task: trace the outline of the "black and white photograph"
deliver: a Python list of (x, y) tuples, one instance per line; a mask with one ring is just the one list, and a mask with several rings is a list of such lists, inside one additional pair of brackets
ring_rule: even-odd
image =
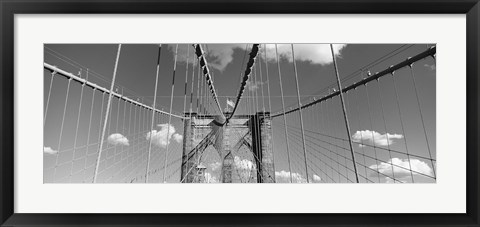
[(436, 43), (394, 43), (390, 44), (332, 43), (137, 43), (107, 44), (75, 43), (67, 44), (45, 43), (43, 47), (43, 88), (43, 145), (43, 184), (94, 183), (155, 183), (363, 183), (437, 183), (436, 119)]

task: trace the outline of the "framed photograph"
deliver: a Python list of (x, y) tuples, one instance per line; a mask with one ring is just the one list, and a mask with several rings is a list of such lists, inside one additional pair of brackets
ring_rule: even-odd
[(478, 147), (479, 1), (430, 0), (410, 1), (280, 1), (139, 1), (4, 1), (0, 2), (2, 20), (1, 67), (1, 221), (1, 226), (261, 226), (369, 226), (479, 226), (478, 173)]

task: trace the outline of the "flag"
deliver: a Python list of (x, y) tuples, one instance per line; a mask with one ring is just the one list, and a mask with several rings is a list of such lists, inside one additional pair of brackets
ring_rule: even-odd
[(228, 98), (227, 99), (227, 105), (233, 107), (235, 106), (235, 102), (234, 102)]

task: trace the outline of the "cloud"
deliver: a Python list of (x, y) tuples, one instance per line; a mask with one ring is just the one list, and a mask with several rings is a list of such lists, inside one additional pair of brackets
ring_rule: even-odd
[(58, 151), (56, 150), (54, 150), (50, 147), (44, 147), (44, 151), (43, 149), (44, 154), (46, 154), (53, 155), (58, 153)]
[[(283, 171), (278, 172), (278, 171), (275, 172), (276, 180), (277, 183), (290, 183), (290, 173), (291, 172), (282, 170)], [(307, 180), (302, 174), (298, 173), (292, 173), (293, 184), (294, 183), (307, 183)], [(322, 181), (321, 177), (315, 174), (313, 174), (313, 176), (310, 180), (311, 183), (320, 182)]]
[(173, 138), (177, 143), (181, 143), (183, 140), (183, 135), (181, 135), (177, 133), (176, 132), (173, 136)]
[[(214, 68), (223, 71), (230, 62), (232, 62), (234, 50), (238, 48), (244, 50), (246, 45), (244, 44), (202, 44), (202, 48), (206, 57), (209, 68)], [(187, 50), (187, 45), (178, 45), (178, 52), (177, 61), (182, 62), (186, 62)], [(192, 45), (188, 43), (189, 53), (189, 64), (191, 64), (194, 55), (194, 51)], [(169, 49), (174, 52), (176, 45), (169, 45)]]
[(434, 64), (430, 65), (428, 64), (424, 64), (424, 66), (428, 68), (428, 69), (432, 71), (436, 70), (436, 66)]
[[(174, 135), (176, 131), (173, 125), (165, 124), (160, 124), (156, 126), (161, 128), (159, 129), (161, 130), (151, 130), (153, 131), (147, 133), (146, 135), (146, 139), (149, 140), (151, 139), (153, 145), (164, 148), (169, 144), (171, 139)], [(179, 135), (175, 137), (178, 137), (173, 139), (178, 142), (177, 138), (182, 135), (176, 134)]]
[(248, 80), (250, 81), (247, 81), (246, 85), (249, 90), (250, 91), (254, 91), (260, 88), (262, 84), (263, 86), (264, 82), (258, 81), (256, 82), (252, 81)]
[(240, 180), (243, 182), (251, 182), (252, 178), (254, 174), (255, 168), (255, 164), (251, 161), (247, 159), (243, 159), (237, 156), (235, 156), (234, 159), (234, 166), (235, 170), (239, 176)]
[[(304, 61), (313, 64), (327, 65), (333, 62), (330, 46), (329, 44), (294, 44), (295, 58), (296, 61)], [(277, 44), (278, 53), (280, 58), (285, 59), (291, 62), (293, 61), (291, 44)], [(275, 52), (275, 44), (271, 44), (267, 46), (267, 53), (269, 61), (276, 61)], [(337, 57), (341, 57), (341, 53), (342, 49), (346, 47), (346, 44), (333, 44), (334, 53)], [(264, 58), (264, 52), (261, 57)]]
[[(419, 175), (419, 173), (430, 176), (433, 176), (433, 172), (430, 166), (426, 163), (417, 159), (410, 159), (410, 165), (407, 159), (392, 158), (387, 162), (382, 162), (378, 165), (375, 164), (370, 166), (371, 169), (377, 170), (381, 173), (385, 175), (393, 177), (394, 174), (396, 179), (400, 180), (403, 178), (407, 178), (411, 177), (410, 168), (411, 164), (411, 170), (416, 171), (411, 173), (414, 175)], [(372, 173), (371, 176), (376, 176), (376, 173)], [(393, 174), (392, 171), (392, 165), (393, 167)]]
[(117, 145), (129, 146), (129, 141), (126, 137), (121, 134), (117, 133), (116, 133), (109, 135), (107, 140), (109, 144), (116, 146)]
[(210, 164), (210, 169), (211, 167), (212, 171), (218, 170), (221, 166), (221, 163), (219, 162), (214, 162)]
[(240, 157), (236, 156), (234, 158), (234, 164), (237, 169), (248, 170), (249, 170), (253, 169), (255, 164), (251, 161), (246, 159), (241, 159)]
[[(290, 173), (291, 172), (282, 170), (283, 171), (278, 172), (278, 171), (275, 172), (276, 182), (279, 183), (290, 183)], [(307, 183), (307, 181), (305, 177), (298, 173), (292, 173), (292, 177), (293, 183)]]
[(365, 130), (361, 131), (359, 131), (355, 132), (352, 136), (353, 141), (357, 143), (370, 142), (368, 143), (373, 144), (377, 146), (387, 146), (393, 144), (393, 140), (396, 139), (402, 139), (404, 135), (398, 134), (388, 134), (390, 133), (381, 134), (375, 131)]
[(232, 63), (234, 50), (238, 48), (244, 50), (246, 45), (240, 44), (216, 44), (214, 45), (203, 45), (205, 53), (206, 51), (206, 56), (208, 64), (212, 67), (217, 69), (221, 71), (223, 71), (231, 61)]
[[(245, 50), (246, 46), (245, 44), (211, 44), (205, 45), (205, 43), (202, 47), (205, 53), (208, 64), (210, 68), (214, 68), (223, 71), (233, 60), (233, 56), (235, 49)], [(332, 63), (332, 58), (329, 44), (294, 44), (295, 58), (298, 61), (310, 62), (312, 64), (317, 64), (326, 65)], [(277, 45), (279, 57), (292, 63), (291, 44), (279, 44)], [(276, 61), (275, 52), (275, 44), (268, 44), (266, 45), (268, 60), (271, 61)], [(177, 61), (186, 62), (186, 45), (178, 45), (178, 54)], [(347, 46), (346, 44), (333, 44), (334, 52), (337, 57), (341, 57), (341, 50)], [(258, 56), (263, 59), (265, 55), (264, 45), (261, 44)], [(192, 63), (193, 49), (190, 44), (188, 47), (190, 49), (189, 56), (189, 63)], [(170, 50), (175, 51), (175, 45), (169, 45)], [(249, 54), (252, 45), (248, 45), (247, 51)]]
[[(238, 156), (235, 156), (234, 159), (234, 163), (233, 163), (235, 168), (245, 170), (250, 170), (254, 168), (255, 164), (251, 161), (247, 159), (243, 159)], [(217, 170), (221, 168), (222, 164), (221, 162), (212, 162), (214, 163), (210, 163), (209, 165), (212, 170), (213, 171)]]
[(219, 182), (218, 178), (214, 176), (210, 173), (209, 172), (205, 172), (205, 177), (206, 183), (217, 183)]

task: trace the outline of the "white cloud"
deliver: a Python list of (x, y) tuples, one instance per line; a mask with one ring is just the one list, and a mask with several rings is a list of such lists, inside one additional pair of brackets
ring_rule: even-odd
[(254, 163), (252, 161), (245, 159), (241, 159), (240, 157), (236, 156), (234, 158), (234, 164), (237, 169), (248, 170), (252, 170), (250, 169), (254, 168)]
[(214, 45), (204, 45), (203, 48), (206, 53), (208, 65), (212, 67), (217, 69), (221, 71), (223, 71), (226, 67), (233, 59), (233, 57), (234, 49), (239, 48), (244, 50), (245, 49), (245, 45), (239, 44), (218, 44)]
[[(246, 45), (244, 44), (207, 44), (209, 45), (202, 44), (202, 48), (206, 57), (209, 68), (214, 68), (223, 71), (226, 67), (233, 59), (233, 54), (235, 49), (238, 48), (244, 50)], [(186, 62), (187, 49), (187, 45), (178, 45), (178, 52), (177, 61), (182, 62)], [(195, 54), (192, 45), (188, 43), (189, 53), (189, 63), (190, 65)], [(176, 45), (169, 45), (169, 49), (174, 52)], [(196, 56), (195, 59), (196, 62)]]
[(209, 172), (205, 172), (205, 179), (207, 183), (217, 183), (219, 182), (218, 178), (214, 176), (210, 173)]
[(262, 84), (263, 86), (264, 82), (259, 82), (261, 81), (254, 82), (253, 80), (253, 82), (249, 80), (248, 82), (247, 80), (246, 86), (249, 90), (250, 91), (254, 91), (260, 88), (261, 86)]
[[(330, 46), (329, 44), (294, 44), (295, 58), (296, 61), (302, 61), (309, 62), (313, 64), (327, 65), (333, 62)], [(278, 53), (280, 58), (286, 59), (290, 62), (292, 62), (292, 51), (291, 44), (277, 44)], [(267, 46), (267, 50), (268, 60), (275, 60), (275, 44), (271, 44)], [(334, 44), (333, 46), (334, 52), (337, 57), (341, 57), (341, 50), (347, 46), (346, 44)], [(264, 52), (261, 56), (264, 57)]]
[(254, 174), (255, 168), (255, 164), (251, 161), (247, 159), (243, 159), (237, 156), (235, 156), (234, 159), (234, 166), (235, 170), (239, 176), (240, 180), (245, 183), (246, 182), (251, 182), (252, 178), (255, 173)]
[[(395, 178), (401, 180), (402, 178), (406, 178), (411, 177), (410, 167), (411, 165), (411, 170), (416, 171), (411, 173), (414, 175), (419, 175), (419, 173), (430, 176), (433, 176), (433, 172), (430, 166), (426, 163), (420, 160), (416, 159), (410, 159), (410, 165), (408, 159), (391, 158), (388, 162), (382, 162), (378, 165), (375, 164), (370, 166), (371, 169), (377, 170), (381, 173), (385, 175), (393, 177), (395, 174)], [(372, 173), (372, 175), (376, 175), (376, 173)], [(393, 165), (393, 171), (391, 170)]]
[(173, 136), (173, 138), (177, 143), (181, 143), (183, 139), (183, 135), (181, 135), (177, 133), (176, 132)]
[[(207, 61), (210, 68), (214, 68), (223, 71), (233, 59), (233, 54), (235, 49), (240, 49), (244, 52), (246, 45), (244, 44), (211, 44), (207, 45), (201, 45), (206, 55)], [(324, 65), (332, 63), (332, 58), (329, 44), (294, 44), (295, 58), (298, 61), (302, 61), (309, 62), (313, 64), (319, 64)], [(279, 57), (292, 62), (291, 45), (289, 44), (277, 44)], [(276, 61), (275, 52), (275, 44), (267, 44), (267, 55), (269, 61)], [(178, 54), (177, 61), (186, 62), (186, 45), (179, 45), (178, 50)], [(341, 50), (346, 47), (346, 44), (333, 44), (334, 52), (337, 57), (341, 57)], [(265, 55), (264, 44), (260, 45), (259, 57), (263, 59)], [(189, 55), (190, 57), (189, 63), (192, 63), (193, 48), (189, 45), (190, 51)], [(169, 48), (173, 51), (175, 51), (175, 45), (169, 45)], [(247, 54), (251, 51), (252, 45), (248, 45)]]
[(50, 147), (44, 147), (44, 151), (43, 149), (44, 154), (46, 154), (53, 155), (58, 153), (58, 151), (56, 150), (54, 150)]
[[(278, 171), (275, 172), (276, 180), (277, 183), (290, 183), (290, 173), (291, 172), (282, 170), (283, 171), (278, 172)], [(307, 179), (302, 174), (293, 172), (292, 175), (293, 183), (307, 183)], [(315, 174), (313, 174), (313, 176), (310, 180), (311, 183), (320, 182), (322, 181), (321, 177)]]
[(432, 65), (426, 64), (425, 64), (423, 65), (429, 69), (429, 70), (433, 71), (437, 68), (436, 67), (433, 63)]
[(211, 167), (212, 171), (218, 170), (221, 166), (221, 163), (219, 162), (214, 162), (210, 164), (210, 169)]
[(352, 136), (353, 141), (358, 143), (367, 142), (368, 142), (377, 146), (387, 146), (393, 144), (393, 140), (396, 139), (402, 139), (404, 135), (398, 134), (388, 134), (390, 133), (381, 134), (375, 131), (365, 130), (361, 131), (359, 131), (355, 132)]
[[(153, 145), (164, 148), (169, 144), (171, 139), (174, 135), (176, 131), (173, 125), (165, 124), (159, 124), (158, 127), (160, 127), (160, 130), (153, 130), (145, 135), (147, 140), (151, 139)], [(180, 136), (182, 135), (177, 134)]]
[[(291, 172), (282, 170), (283, 171), (278, 172), (278, 171), (275, 172), (276, 182), (279, 183), (289, 183), (290, 181), (290, 173)], [(293, 183), (307, 183), (307, 181), (305, 177), (298, 173), (292, 173), (292, 177)]]
[(129, 141), (126, 137), (121, 134), (117, 133), (116, 133), (109, 135), (107, 140), (109, 144), (116, 146), (117, 145), (129, 146)]

